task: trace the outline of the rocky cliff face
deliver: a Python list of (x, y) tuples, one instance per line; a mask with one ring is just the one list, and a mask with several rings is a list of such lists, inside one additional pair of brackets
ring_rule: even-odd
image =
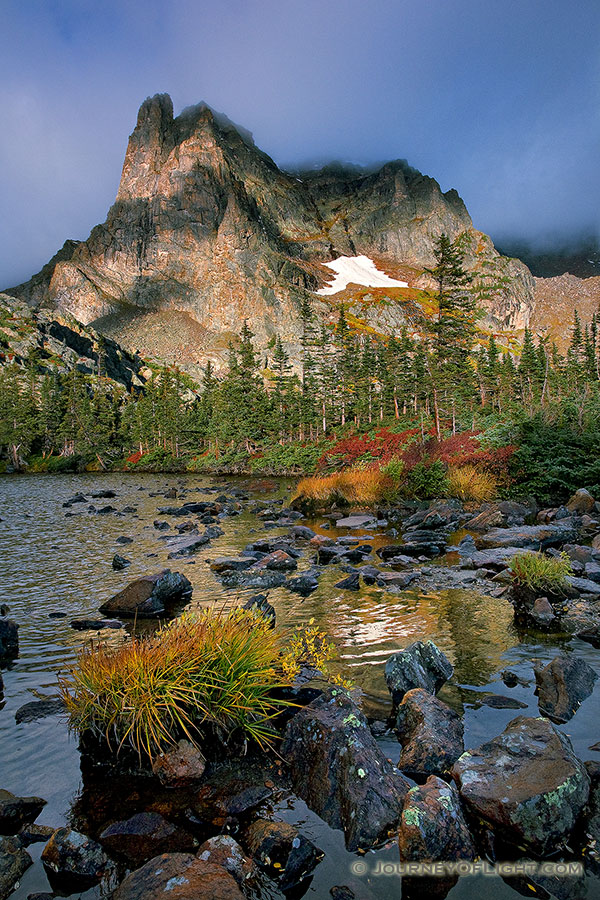
[[(94, 228), (86, 242), (71, 242), (30, 282), (8, 291), (34, 305), (59, 309), (136, 349), (192, 370), (210, 358), (219, 365), (228, 341), (246, 318), (263, 348), (277, 331), (293, 352), (298, 340), (298, 306), (304, 292), (310, 290), (318, 314), (331, 319), (341, 298), (351, 305), (355, 321), (382, 333), (418, 319), (420, 295), (429, 285), (422, 269), (433, 264), (433, 243), (442, 231), (453, 237), (462, 232), (471, 234), (470, 262), (476, 266), (491, 266), (510, 281), (487, 300), (488, 324), (496, 330), (516, 330), (528, 323), (533, 303), (533, 279), (524, 264), (498, 256), (489, 238), (474, 230), (465, 206), (455, 190), (443, 193), (437, 183), (398, 160), (370, 173), (330, 166), (318, 172), (291, 174), (282, 171), (255, 146), (250, 136), (204, 105), (190, 108), (174, 119), (171, 99), (159, 94), (142, 104), (126, 153), (118, 195), (105, 223)], [(326, 301), (313, 295), (332, 275), (322, 264), (340, 256), (370, 256), (381, 270), (408, 283), (407, 289), (351, 289)]]

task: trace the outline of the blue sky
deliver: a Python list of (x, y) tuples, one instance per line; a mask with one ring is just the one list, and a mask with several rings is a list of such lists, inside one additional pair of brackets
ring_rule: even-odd
[(476, 226), (500, 239), (510, 235), (535, 240), (600, 230), (600, 2), (594, 0), (237, 0), (1, 0), (0, 21), (2, 127), (0, 133), (0, 284), (7, 286), (28, 278), (69, 238), (85, 238), (95, 223), (103, 221), (116, 193), (127, 140), (141, 102), (148, 94), (170, 92), (176, 111), (203, 100), (253, 132), (256, 143), (282, 166), (333, 158), (366, 164), (400, 157), (438, 180), (444, 190), (454, 186), (464, 199)]

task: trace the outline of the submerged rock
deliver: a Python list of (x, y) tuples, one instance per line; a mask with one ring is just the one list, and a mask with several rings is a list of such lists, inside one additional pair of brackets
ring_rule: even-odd
[(2, 838), (0, 842), (0, 900), (5, 900), (13, 893), (26, 870), (33, 864), (33, 860), (29, 854), (22, 846), (18, 838)]
[(44, 848), (41, 857), (52, 883), (80, 888), (89, 887), (100, 881), (112, 866), (99, 843), (69, 828), (60, 828), (55, 832)]
[(306, 802), (308, 806), (329, 824), (344, 831), (347, 848), (352, 851), (373, 846), (398, 822), (409, 783), (385, 758), (370, 731), (365, 717), (346, 692), (340, 689), (329, 689), (296, 714), (288, 723), (281, 748), (282, 757), (289, 763), (295, 792)]
[(436, 693), (439, 689), (453, 674), (453, 666), (432, 640), (426, 642), (418, 641), (413, 643), (404, 649), (392, 655), (385, 664), (385, 679), (395, 705), (399, 704), (406, 692), (414, 688), (423, 688), (431, 693)]
[(132, 582), (124, 589), (103, 604), (100, 608), (100, 612), (106, 615), (115, 615), (125, 618), (133, 617), (146, 618), (151, 618), (163, 615), (169, 606), (189, 600), (192, 593), (192, 585), (186, 577), (177, 572), (173, 573), (168, 569), (152, 576), (146, 576)]
[(249, 853), (258, 864), (265, 869), (272, 878), (276, 878), (280, 889), (285, 892), (295, 887), (311, 873), (324, 855), (322, 851), (300, 833), (296, 827), (288, 823), (257, 819), (247, 830), (245, 838)]
[(356, 591), (360, 590), (360, 575), (357, 571), (356, 573), (352, 573), (347, 577), (334, 585), (333, 587), (348, 590), (352, 590)]
[(463, 800), (474, 815), (482, 819), (509, 841), (518, 845), (527, 844), (535, 853), (551, 852), (567, 839), (588, 798), (590, 780), (583, 764), (575, 755), (570, 740), (546, 719), (520, 716), (513, 720), (500, 735), (475, 750), (465, 752), (455, 763), (452, 772)]
[(12, 659), (17, 657), (19, 653), (19, 648), (18, 631), (19, 625), (11, 619), (5, 618), (0, 618), (0, 659)]
[(39, 816), (47, 801), (39, 797), (34, 796), (28, 797), (19, 797), (6, 790), (0, 790), (0, 834), (15, 835), (22, 825), (32, 823)]
[(18, 709), (15, 714), (15, 720), (17, 724), (25, 723), (37, 720), (52, 715), (59, 714), (65, 710), (65, 702), (60, 698), (53, 698), (44, 700), (32, 701), (25, 704)]
[(161, 815), (155, 812), (140, 812), (125, 820), (112, 823), (101, 833), (99, 840), (113, 856), (124, 859), (136, 868), (156, 855), (168, 852), (190, 852), (198, 846), (198, 841), (190, 834), (167, 820)]
[(401, 770), (411, 777), (426, 775), (438, 775), (448, 771), (464, 751), (463, 735), (464, 731), (462, 720), (457, 713), (426, 690), (418, 688), (409, 691), (405, 694), (397, 711), (396, 726), (402, 749), (398, 765)]
[(223, 867), (187, 853), (167, 853), (155, 857), (140, 868), (130, 873), (112, 895), (114, 900), (193, 900), (200, 897), (209, 900), (244, 900), (244, 896), (241, 892), (233, 876)]
[(187, 740), (182, 739), (175, 748), (166, 751), (157, 756), (152, 765), (153, 772), (165, 786), (173, 788), (185, 788), (196, 784), (202, 779), (206, 766), (206, 760), (200, 751)]
[(174, 549), (168, 554), (168, 559), (176, 559), (186, 557), (193, 555), (201, 548), (209, 543), (210, 539), (209, 535), (205, 532), (188, 538), (173, 545)]
[(472, 836), (465, 819), (457, 788), (432, 774), (423, 785), (410, 788), (403, 808), (398, 837), (401, 860), (423, 862), (473, 860), (476, 854)]
[(315, 591), (318, 587), (318, 579), (316, 575), (304, 574), (290, 579), (289, 579), (282, 585), (287, 589), (304, 597)]
[(563, 723), (571, 719), (581, 704), (592, 692), (598, 676), (588, 663), (580, 658), (557, 656), (547, 665), (534, 667), (540, 713), (557, 723)]

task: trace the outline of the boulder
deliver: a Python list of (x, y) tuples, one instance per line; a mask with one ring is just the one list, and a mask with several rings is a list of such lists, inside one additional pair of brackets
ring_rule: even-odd
[(463, 735), (464, 731), (462, 720), (457, 713), (426, 690), (422, 688), (408, 690), (397, 710), (396, 727), (402, 750), (397, 766), (410, 777), (417, 777), (425, 775), (439, 775), (449, 770), (464, 751)]
[(128, 559), (118, 554), (114, 554), (112, 562), (112, 568), (115, 570), (123, 570), (131, 564), (131, 560)]
[(581, 704), (592, 692), (598, 675), (584, 659), (568, 656), (556, 656), (545, 668), (539, 665), (535, 667), (536, 688), (540, 713), (557, 723), (563, 723), (571, 719)]
[(316, 575), (304, 574), (290, 579), (289, 579), (282, 585), (287, 589), (304, 597), (315, 591), (318, 587), (318, 580)]
[(202, 779), (206, 766), (206, 760), (200, 751), (189, 741), (182, 739), (175, 748), (166, 751), (157, 756), (152, 765), (153, 772), (159, 779), (164, 786), (175, 788), (185, 788), (195, 785)]
[(530, 623), (541, 630), (546, 630), (552, 627), (558, 620), (551, 603), (547, 597), (537, 597), (534, 602), (533, 605), (527, 614)]
[(193, 900), (244, 900), (244, 896), (241, 892), (234, 878), (225, 868), (187, 853), (174, 853), (157, 856), (138, 869), (129, 874), (113, 894), (113, 900)]
[(336, 527), (341, 528), (367, 528), (375, 526), (377, 520), (371, 515), (366, 514), (364, 515), (353, 515), (341, 518), (336, 523)]
[(191, 834), (168, 821), (157, 812), (140, 812), (125, 820), (112, 823), (100, 834), (99, 840), (112, 856), (122, 859), (134, 867), (138, 867), (148, 860), (162, 853), (173, 852), (191, 852), (197, 848), (198, 842)]
[(26, 870), (34, 863), (29, 853), (23, 847), (19, 839), (11, 838), (2, 838), (0, 842), (0, 900), (5, 900), (13, 893)]
[(52, 836), (56, 829), (50, 826), (31, 824), (22, 826), (17, 835), (21, 845), (26, 847), (36, 843), (46, 843)]
[(19, 625), (11, 619), (5, 618), (0, 618), (0, 659), (12, 659), (17, 657), (19, 652), (19, 648), (18, 631)]
[(42, 851), (41, 858), (52, 884), (75, 886), (79, 889), (90, 887), (101, 880), (112, 867), (100, 844), (70, 828), (60, 828), (55, 832)]
[(404, 861), (429, 862), (442, 861), (474, 860), (476, 853), (472, 837), (465, 819), (457, 788), (432, 774), (423, 785), (414, 787), (408, 791), (402, 813), (398, 835), (400, 858)]
[(360, 574), (357, 572), (349, 574), (349, 576), (335, 584), (334, 587), (346, 590), (351, 590), (356, 591), (360, 590)]
[(124, 618), (153, 618), (163, 615), (170, 606), (190, 599), (192, 592), (192, 585), (186, 577), (177, 572), (173, 573), (168, 569), (152, 576), (146, 576), (131, 582), (128, 586), (104, 603), (100, 608), (100, 612), (109, 616), (114, 615)]
[(244, 854), (242, 847), (229, 835), (218, 835), (207, 840), (197, 850), (197, 858), (210, 863), (221, 866), (229, 872), (240, 886), (255, 880), (257, 876), (257, 870), (254, 862)]
[(35, 796), (27, 797), (19, 797), (6, 790), (0, 790), (0, 834), (13, 835), (19, 830), (22, 825), (32, 823), (40, 814), (46, 803), (44, 799)]
[(404, 649), (394, 654), (387, 660), (385, 668), (385, 679), (395, 705), (399, 704), (406, 692), (414, 688), (423, 688), (431, 693), (436, 693), (439, 689), (453, 674), (453, 666), (432, 640), (414, 642)]
[(386, 759), (369, 730), (366, 718), (344, 690), (332, 688), (325, 691), (291, 719), (287, 726), (280, 754), (289, 765), (294, 789), (307, 805), (330, 825), (344, 831), (347, 848), (351, 851), (361, 848), (367, 849), (381, 840), (399, 819), (404, 799), (409, 786), (407, 780)]
[(577, 535), (577, 529), (573, 518), (566, 518), (559, 523), (543, 525), (525, 525), (506, 528), (494, 528), (478, 540), (478, 546), (482, 549), (486, 549), (502, 547), (519, 547), (523, 549), (540, 550), (550, 547), (555, 547), (574, 540)]
[(310, 540), (315, 537), (315, 532), (310, 528), (306, 526), (298, 525), (294, 525), (290, 530), (290, 537), (299, 540)]
[(154, 529), (159, 531), (163, 531), (170, 530), (171, 526), (167, 521), (158, 520), (154, 520), (153, 525)]
[(270, 877), (276, 879), (282, 892), (289, 891), (310, 875), (318, 863), (324, 856), (323, 852), (299, 832), (297, 828), (289, 823), (272, 821), (264, 819), (256, 819), (246, 831), (245, 840), (248, 851), (256, 863), (266, 870)]
[(469, 560), (473, 567), (477, 569), (482, 568), (500, 571), (508, 567), (512, 558), (523, 553), (523, 549), (519, 547), (510, 547), (479, 550), (469, 555)]
[(279, 549), (275, 549), (259, 560), (253, 563), (251, 569), (253, 571), (259, 571), (266, 570), (280, 572), (291, 571), (297, 568), (297, 562), (287, 550)]
[(582, 515), (584, 514), (593, 515), (595, 511), (595, 501), (591, 494), (585, 489), (579, 489), (569, 500), (566, 505), (568, 510), (571, 514)]
[(545, 854), (558, 848), (568, 837), (588, 798), (590, 780), (583, 764), (575, 755), (569, 738), (546, 719), (520, 716), (511, 721), (501, 734), (477, 749), (465, 752), (455, 763), (452, 772), (463, 800), (472, 814), (487, 823), (513, 844), (526, 845), (535, 853)]

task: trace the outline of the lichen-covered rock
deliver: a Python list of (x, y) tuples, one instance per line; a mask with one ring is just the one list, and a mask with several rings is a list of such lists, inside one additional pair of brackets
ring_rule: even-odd
[(293, 888), (310, 875), (323, 856), (323, 852), (299, 832), (297, 828), (289, 823), (272, 821), (264, 819), (256, 819), (246, 831), (245, 838), (248, 851), (257, 864), (264, 868), (272, 878), (277, 878), (280, 889), (285, 892)]
[(44, 848), (41, 857), (52, 883), (82, 888), (99, 882), (112, 866), (99, 843), (70, 828), (60, 828), (55, 832)]
[(344, 830), (347, 848), (352, 851), (373, 846), (398, 822), (409, 783), (383, 755), (369, 729), (366, 718), (344, 690), (334, 688), (326, 691), (295, 715), (288, 724), (281, 749), (282, 756), (289, 764), (295, 792), (306, 802), (309, 807), (333, 827)]
[(2, 838), (0, 842), (0, 900), (6, 900), (16, 888), (23, 874), (34, 862), (19, 840), (14, 838)]
[(231, 874), (240, 886), (253, 881), (257, 876), (257, 870), (254, 861), (245, 855), (241, 846), (230, 835), (218, 835), (209, 839), (200, 846), (196, 855), (200, 859), (223, 867)]
[(114, 822), (103, 831), (99, 838), (103, 846), (114, 856), (124, 859), (135, 868), (153, 857), (166, 852), (191, 852), (197, 848), (198, 842), (192, 835), (167, 820), (157, 812), (140, 812), (126, 820)]
[(37, 797), (19, 797), (6, 790), (0, 790), (0, 834), (13, 835), (25, 824), (30, 824), (39, 816), (46, 803), (44, 799)]
[(182, 788), (191, 786), (197, 783), (202, 779), (206, 766), (206, 761), (202, 753), (189, 741), (182, 739), (175, 748), (166, 751), (157, 756), (152, 765), (152, 770), (164, 786), (175, 788)]
[(405, 693), (414, 688), (423, 688), (431, 693), (436, 693), (443, 684), (452, 676), (453, 666), (432, 640), (415, 642), (404, 649), (392, 655), (385, 664), (385, 679), (395, 705), (400, 703)]
[(536, 688), (540, 713), (558, 723), (563, 723), (571, 719), (581, 704), (592, 692), (598, 676), (588, 663), (581, 658), (569, 656), (557, 656), (547, 666), (535, 666)]
[(124, 589), (104, 603), (100, 608), (100, 612), (108, 616), (117, 616), (125, 618), (153, 618), (163, 615), (170, 606), (188, 600), (192, 593), (192, 585), (184, 575), (167, 569), (155, 575), (143, 577), (132, 582)]
[(448, 771), (464, 750), (463, 736), (464, 732), (462, 720), (457, 713), (423, 688), (418, 688), (407, 691), (397, 711), (396, 726), (402, 750), (398, 764), (399, 768), (409, 776), (438, 775)]
[(414, 787), (409, 790), (404, 805), (398, 834), (400, 855), (401, 860), (426, 862), (441, 861), (472, 860), (476, 856), (473, 840), (465, 819), (459, 795), (456, 787), (435, 776), (430, 776), (424, 785)]
[(140, 868), (130, 873), (112, 895), (114, 900), (182, 900), (244, 900), (244, 896), (232, 875), (221, 866), (185, 853), (173, 853), (156, 856)]
[(452, 771), (463, 801), (473, 815), (479, 817), (513, 843), (529, 846), (535, 853), (551, 852), (567, 839), (588, 798), (590, 779), (581, 761), (576, 757), (569, 739), (546, 719), (520, 716), (513, 720), (500, 735), (475, 750), (465, 752), (456, 762)]

